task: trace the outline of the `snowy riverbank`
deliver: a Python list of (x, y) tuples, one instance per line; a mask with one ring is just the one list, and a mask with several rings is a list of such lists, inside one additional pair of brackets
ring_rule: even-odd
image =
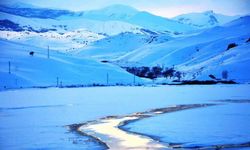
[(214, 103), (215, 100), (221, 100), (232, 99), (236, 100), (245, 99), (250, 99), (249, 91), (250, 85), (199, 85), (187, 86), (170, 86), (148, 87), (99, 87), (77, 88), (69, 88), (29, 89), (5, 91), (0, 92), (0, 146), (9, 149), (40, 149), (38, 148), (50, 149), (106, 149), (86, 136), (82, 136), (68, 131), (64, 126), (76, 123), (82, 123), (113, 115), (120, 116), (124, 116), (138, 112), (175, 105), (184, 104), (191, 104)]
[(84, 124), (83, 125), (79, 124), (77, 128), (75, 124), (68, 126), (72, 129), (76, 129), (79, 132), (92, 137), (106, 144), (110, 150), (114, 150), (119, 149), (119, 150), (142, 149), (166, 149), (170, 148), (168, 144), (160, 143), (159, 142), (154, 140), (149, 137), (138, 134), (131, 133), (123, 130), (120, 127), (132, 121), (140, 120), (146, 118), (153, 117), (160, 114), (168, 113), (178, 111), (203, 107), (213, 106), (215, 104), (191, 104), (189, 105), (179, 105), (167, 107), (165, 108), (155, 109), (148, 111), (144, 112), (140, 112), (133, 114), (121, 117), (117, 116), (106, 117), (102, 119)]
[[(153, 117), (163, 114), (169, 113), (198, 108), (202, 108), (212, 106), (220, 105), (224, 105), (228, 103), (250, 103), (250, 100), (223, 100), (224, 104), (223, 103), (211, 104), (197, 104), (179, 105), (171, 106), (164, 108), (149, 110), (151, 111), (139, 112), (125, 116), (110, 116), (103, 118), (99, 120), (91, 121), (81, 124), (74, 124), (67, 126), (72, 130), (84, 135), (92, 137), (103, 144), (109, 149), (114, 150), (118, 149), (122, 150), (139, 149), (145, 150), (146, 149), (150, 149), (154, 150), (163, 149), (186, 148), (188, 148), (181, 144), (165, 143), (164, 142), (151, 137), (151, 136), (140, 133), (133, 132), (126, 130), (125, 126), (132, 122), (134, 122)], [(205, 149), (209, 149), (240, 148), (245, 148), (250, 147), (250, 143), (248, 140), (247, 142), (237, 143), (228, 143), (214, 144), (205, 146), (195, 146), (198, 148)], [(171, 124), (167, 125), (171, 127)], [(246, 139), (249, 137), (245, 137)]]

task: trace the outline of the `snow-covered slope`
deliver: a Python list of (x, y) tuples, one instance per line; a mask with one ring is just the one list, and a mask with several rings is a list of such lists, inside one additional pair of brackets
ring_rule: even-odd
[(23, 31), (24, 32), (10, 31), (0, 31), (0, 36), (1, 38), (29, 45), (34, 45), (37, 47), (44, 48), (48, 46), (52, 49), (54, 50), (58, 50), (64, 52), (71, 52), (78, 48), (86, 47), (90, 43), (97, 40), (104, 38), (105, 36), (103, 35), (88, 31), (84, 29), (79, 29), (79, 30), (64, 32), (66, 33), (59, 33), (55, 31), (51, 31), (42, 33)]
[(175, 34), (191, 31), (196, 29), (196, 27), (191, 27), (193, 26), (183, 24), (176, 21), (165, 18), (158, 16), (153, 15), (147, 12), (139, 11), (131, 7), (123, 5), (113, 5), (108, 7), (98, 10), (89, 11), (81, 13), (79, 16), (85, 18), (104, 21), (111, 20), (115, 20), (125, 22), (139, 26), (143, 28), (148, 29), (154, 31), (159, 31), (168, 33)]
[[(215, 27), (205, 31), (197, 35), (190, 36), (186, 37), (177, 38), (164, 43), (158, 44), (152, 44), (141, 47), (137, 49), (126, 54), (118, 59), (117, 63), (124, 65), (135, 64), (142, 66), (144, 65), (148, 66), (163, 65), (167, 67), (174, 67), (190, 75), (185, 78), (190, 79), (195, 78), (201, 75), (204, 70), (208, 73), (212, 74), (214, 72), (211, 68), (217, 68), (217, 77), (221, 72), (225, 64), (220, 62), (229, 61), (231, 58), (235, 61), (230, 61), (230, 65), (227, 64), (227, 66), (232, 66), (232, 68), (227, 70), (232, 70), (236, 68), (245, 72), (233, 71), (238, 74), (230, 77), (233, 79), (237, 79), (237, 81), (250, 81), (248, 78), (249, 73), (245, 70), (250, 70), (248, 66), (250, 54), (249, 53), (249, 42), (245, 42), (249, 40), (250, 30), (249, 26), (250, 22), (250, 16), (246, 16), (229, 23), (221, 27)], [(232, 43), (238, 44), (238, 46), (234, 53), (230, 51), (232, 50), (227, 51), (228, 46)], [(243, 63), (238, 63), (238, 62), (246, 61)], [(233, 56), (237, 54), (237, 57)]]
[[(158, 65), (168, 67), (173, 67), (183, 72), (183, 79), (206, 79), (210, 72), (218, 72), (214, 75), (219, 76), (220, 72), (225, 69), (232, 72), (241, 72), (239, 71), (230, 71), (234, 68), (242, 70), (243, 67), (247, 67), (249, 53), (247, 52), (249, 47), (247, 40), (249, 39), (250, 31), (249, 25), (250, 21), (250, 16), (246, 16), (227, 23), (237, 17), (224, 16), (210, 11), (203, 13), (196, 13), (188, 14), (176, 17), (176, 21), (153, 15), (147, 12), (142, 12), (128, 6), (120, 5), (114, 5), (102, 9), (82, 12), (63, 12), (63, 10), (46, 9), (34, 7), (29, 8), (2, 6), (0, 8), (0, 34), (2, 51), (1, 64), (6, 68), (7, 58), (16, 58), (24, 68), (34, 70), (34, 65), (25, 65), (28, 59), (35, 62), (32, 64), (47, 64), (45, 66), (56, 66), (58, 70), (51, 76), (47, 76), (46, 80), (42, 80), (42, 76), (33, 79), (33, 75), (14, 74), (26, 85), (39, 85), (44, 82), (46, 85), (54, 83), (56, 76), (66, 68), (65, 74), (66, 82), (79, 83), (75, 80), (84, 77), (85, 71), (80, 71), (83, 67), (91, 69), (86, 71), (94, 72), (90, 70), (92, 69), (101, 66), (100, 72), (107, 72), (105, 66), (108, 64), (101, 64), (96, 61), (113, 62), (123, 66), (153, 66)], [(52, 51), (53, 57), (47, 61), (46, 56), (46, 51), (48, 46), (53, 50), (59, 50), (62, 52), (68, 52), (63, 54)], [(249, 73), (243, 72), (240, 77), (230, 76), (243, 82), (248, 80), (245, 76)], [(99, 81), (99, 76), (90, 75), (86, 77), (88, 82), (94, 83), (93, 78)], [(227, 47), (234, 42), (239, 46), (227, 52)], [(112, 70), (117, 73), (123, 70), (113, 66), (109, 66), (108, 70)], [(13, 81), (12, 74), (5, 76), (3, 70), (2, 78), (7, 78), (12, 77), (8, 81)], [(32, 57), (27, 54), (30, 50), (34, 50), (36, 55)], [(226, 66), (223, 62), (228, 61), (228, 59), (236, 59)], [(6, 49), (14, 49), (13, 53), (9, 53)], [(43, 72), (49, 72), (46, 67), (42, 67), (41, 70), (46, 70)], [(239, 51), (245, 51), (240, 54), (233, 58)], [(242, 60), (247, 61), (247, 63), (238, 63)], [(73, 76), (74, 80), (70, 79), (69, 76)], [(33, 81), (25, 81), (30, 78)], [(30, 73), (38, 74), (36, 71)], [(23, 53), (27, 55), (24, 58)], [(120, 81), (124, 83), (125, 79)], [(45, 16), (41, 15), (46, 12)], [(60, 62), (56, 61), (60, 58)], [(122, 72), (130, 76), (126, 72)]]
[[(175, 21), (164, 18), (145, 12), (141, 12), (131, 7), (122, 5), (114, 5), (98, 10), (79, 12), (72, 12), (60, 10), (48, 9), (33, 7), (27, 9), (28, 5), (20, 4), (25, 7), (21, 7), (18, 5), (12, 4), (10, 5), (0, 5), (0, 38), (22, 43), (43, 48), (49, 45), (52, 49), (70, 52), (80, 48), (88, 49), (85, 54), (91, 53), (92, 54), (96, 52), (90, 52), (89, 49), (98, 49), (99, 52), (102, 49), (107, 49), (107, 55), (115, 49), (120, 51), (124, 50), (123, 54), (138, 47), (143, 44), (145, 40), (141, 39), (141, 37), (146, 36), (146, 42), (156, 35), (162, 33), (172, 35), (180, 34), (195, 29), (188, 25), (184, 25)], [(129, 39), (128, 35), (117, 43), (116, 41), (122, 38), (115, 38), (129, 32), (134, 38)], [(108, 38), (102, 41), (113, 41), (115, 42), (99, 44), (98, 41), (104, 38)], [(130, 42), (139, 42), (134, 44)], [(133, 41), (131, 39), (139, 39)], [(115, 44), (112, 47), (111, 44)]]
[[(1, 23), (2, 29), (0, 30), (4, 30), (6, 28), (9, 30), (15, 30), (18, 25), (19, 31), (23, 31), (23, 30), (27, 31), (44, 32), (52, 30), (55, 31), (61, 32), (65, 32), (80, 29), (85, 29), (92, 32), (104, 34), (109, 35), (115, 35), (124, 32), (130, 32), (139, 33), (140, 31), (139, 26), (133, 25), (125, 22), (117, 21), (113, 21), (113, 20), (102, 22), (104, 21), (92, 20), (81, 17), (67, 16), (62, 17), (59, 19), (30, 18), (11, 14), (0, 12), (0, 20), (4, 23)], [(11, 21), (11, 23), (7, 22), (6, 21)], [(17, 24), (17, 25), (13, 25), (13, 24)]]
[(128, 32), (124, 33), (123, 33), (96, 41), (92, 43), (87, 47), (78, 50), (77, 56), (78, 55), (85, 57), (91, 57), (96, 59), (109, 60), (113, 60), (134, 50), (145, 45), (156, 43), (163, 43), (169, 40), (173, 39), (173, 38), (167, 35), (163, 34), (150, 34), (152, 33), (146, 34), (148, 33), (140, 34), (136, 34)]
[(45, 47), (50, 44), (54, 49), (59, 50), (66, 50), (80, 48), (85, 47), (91, 42), (99, 40), (108, 36), (109, 35), (115, 35), (124, 32), (143, 33), (139, 27), (126, 23), (118, 21), (108, 21), (106, 22), (90, 20), (80, 18), (59, 20), (50, 19), (30, 18), (23, 17), (0, 12), (0, 38), (2, 38), (10, 40), (27, 44), (32, 44), (36, 43), (36, 46)]
[(171, 18), (181, 23), (190, 25), (195, 27), (202, 28), (208, 28), (216, 26), (222, 25), (231, 21), (235, 19), (239, 18), (239, 16), (228, 16), (220, 14), (218, 14), (210, 10), (202, 13), (190, 13), (177, 16), (173, 18)]
[[(144, 28), (149, 30), (168, 33), (173, 34), (179, 34), (194, 30), (197, 28), (192, 26), (183, 24), (176, 21), (158, 16), (153, 15), (147, 12), (142, 12), (135, 9), (129, 6), (121, 5), (114, 5), (110, 6), (97, 10), (86, 11), (80, 12), (73, 12), (65, 10), (60, 10), (37, 8), (26, 8), (14, 7), (0, 5), (0, 12), (8, 14), (15, 16), (19, 16), (31, 19), (44, 19), (53, 20), (55, 25), (56, 20), (60, 21), (61, 25), (66, 25), (70, 27), (78, 27), (85, 28), (88, 30), (98, 33), (104, 33), (109, 35), (113, 35), (118, 34), (122, 32), (132, 32), (140, 28)], [(52, 24), (46, 21), (47, 26)], [(26, 22), (24, 21), (18, 19), (22, 22)], [(44, 20), (41, 21), (44, 22)]]
[[(0, 88), (9, 88), (37, 86), (53, 86), (57, 85), (57, 78), (58, 76), (59, 85), (61, 81), (63, 85), (73, 85), (82, 84), (86, 85), (91, 84), (107, 84), (107, 73), (108, 75), (109, 84), (133, 84), (133, 76), (122, 69), (118, 67), (113, 65), (100, 63), (93, 60), (76, 57), (71, 56), (56, 52), (51, 51), (49, 60), (47, 57), (47, 49), (43, 49), (35, 47), (28, 46), (15, 43), (4, 40), (0, 40), (1, 47), (0, 56)], [(143, 82), (143, 80), (139, 78), (136, 78), (136, 82)], [(29, 53), (33, 50), (34, 54), (32, 57)], [(8, 62), (10, 62), (10, 74), (8, 65), (9, 66)]]
[[(164, 63), (164, 57), (166, 57), (180, 51), (188, 49), (198, 49), (200, 44), (208, 45), (209, 44), (215, 44), (219, 40), (236, 37), (244, 36), (249, 34), (250, 32), (250, 28), (248, 27), (250, 23), (250, 16), (246, 16), (229, 23), (223, 26), (211, 28), (199, 34), (184, 37), (176, 38), (167, 42), (158, 44), (154, 44), (146, 45), (135, 50), (129, 53), (128, 53), (120, 58), (122, 60), (132, 61), (137, 61), (145, 64), (149, 64), (154, 65), (158, 63)], [(182, 55), (190, 55), (183, 51)], [(176, 65), (174, 61), (173, 60), (171, 65)], [(228, 45), (224, 43), (226, 45), (222, 45), (225, 47)], [(213, 49), (211, 52), (215, 51)]]
[[(198, 63), (194, 65), (191, 66), (193, 67), (184, 67), (184, 71), (189, 72), (188, 76), (189, 75), (195, 72), (197, 72), (196, 76), (195, 74), (196, 79), (203, 80), (210, 80), (209, 75), (212, 75), (219, 79), (223, 78), (222, 74), (223, 70), (227, 72), (228, 79), (232, 79), (238, 82), (243, 83), (250, 83), (250, 44), (249, 42), (247, 43), (240, 43), (240, 45), (235, 48), (222, 52), (216, 56), (210, 58), (200, 63)], [(236, 41), (239, 42), (241, 41)], [(186, 77), (189, 78), (191, 77)]]
[(107, 7), (96, 10), (92, 10), (83, 12), (79, 15), (82, 17), (84, 17), (96, 20), (101, 20), (105, 21), (110, 20), (118, 20), (122, 21), (130, 19), (132, 17), (138, 13), (138, 10), (129, 6), (117, 4), (115, 5), (107, 6)]

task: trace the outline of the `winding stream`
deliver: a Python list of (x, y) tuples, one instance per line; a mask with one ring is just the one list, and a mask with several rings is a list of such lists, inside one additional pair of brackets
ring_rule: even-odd
[(77, 124), (69, 125), (70, 128), (76, 130), (76, 131), (92, 137), (99, 141), (101, 143), (105, 144), (109, 149), (114, 150), (126, 150), (135, 149), (137, 150), (152, 149), (156, 150), (161, 149), (172, 149), (168, 144), (160, 143), (159, 141), (155, 140), (150, 137), (138, 134), (128, 132), (121, 129), (120, 127), (132, 121), (136, 121), (142, 119), (156, 116), (157, 115), (184, 110), (198, 108), (207, 107), (217, 105), (215, 104), (188, 104), (186, 105), (179, 105), (171, 106), (164, 108), (154, 109), (149, 111), (141, 112), (125, 116), (109, 116), (96, 121), (92, 121), (87, 123), (81, 124)]
[[(132, 114), (124, 116), (108, 116), (101, 119), (80, 124), (74, 124), (67, 126), (72, 130), (84, 135), (94, 138), (102, 144), (108, 149), (115, 150), (147, 150), (158, 150), (163, 149), (165, 150), (170, 149), (181, 148), (183, 149), (182, 145), (173, 145), (169, 143), (160, 142), (156, 139), (149, 136), (133, 132), (128, 131), (125, 129), (123, 127), (131, 122), (134, 122), (139, 120), (156, 116), (162, 114), (180, 111), (184, 110), (201, 108), (214, 106), (219, 105), (224, 105), (228, 103), (250, 103), (250, 100), (225, 100), (221, 101), (216, 101), (216, 103), (202, 104), (196, 104), (176, 105), (163, 108), (155, 109), (143, 112), (139, 112)], [(202, 147), (202, 149), (211, 149), (240, 148), (238, 147), (245, 148), (250, 148), (250, 142), (245, 142), (247, 143), (235, 144), (214, 145), (212, 146)]]

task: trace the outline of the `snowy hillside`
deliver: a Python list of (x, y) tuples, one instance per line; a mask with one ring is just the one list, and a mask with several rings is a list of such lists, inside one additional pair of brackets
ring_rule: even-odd
[[(54, 25), (58, 25), (56, 19), (60, 21), (61, 25), (71, 28), (75, 29), (81, 27), (93, 32), (106, 34), (110, 35), (114, 35), (123, 32), (138, 32), (138, 28), (144, 28), (149, 30), (168, 33), (173, 34), (181, 34), (186, 32), (195, 30), (196, 28), (189, 25), (186, 25), (173, 20), (153, 15), (147, 12), (141, 12), (131, 7), (123, 5), (113, 5), (102, 9), (89, 11), (77, 12), (73, 12), (65, 10), (58, 10), (38, 8), (24, 8), (5, 6), (0, 6), (0, 12), (14, 16), (19, 16), (33, 20), (38, 20), (38, 22), (45, 22), (44, 18), (45, 19), (50, 21), (45, 24), (51, 28), (55, 29)], [(22, 19), (16, 19), (20, 22), (25, 23)], [(12, 17), (7, 17), (6, 19), (14, 18)], [(13, 20), (12, 20), (12, 22), (19, 23)], [(25, 25), (29, 25), (33, 26), (29, 23)]]
[[(247, 67), (246, 63), (237, 63), (243, 60), (248, 62), (248, 40), (250, 32), (249, 27), (250, 17), (247, 16), (234, 20), (237, 16), (228, 16), (217, 14), (212, 11), (208, 11), (203, 13), (195, 13), (180, 15), (173, 20), (153, 15), (147, 12), (142, 12), (129, 6), (121, 5), (112, 5), (101, 9), (78, 12), (63, 10), (38, 8), (34, 6), (24, 5), (24, 7), (13, 5), (0, 5), (0, 36), (3, 49), (16, 49), (17, 60), (21, 59), (25, 62), (31, 58), (37, 63), (40, 61), (33, 57), (28, 56), (24, 58), (18, 57), (18, 53), (23, 54), (22, 50), (32, 49), (36, 48), (40, 54), (40, 51), (46, 52), (48, 46), (55, 55), (53, 56), (62, 59), (68, 59), (73, 64), (78, 64), (81, 59), (83, 66), (91, 66), (90, 64), (94, 63), (98, 66), (108, 66), (98, 62), (114, 63), (123, 67), (130, 66), (162, 66), (170, 68), (174, 68), (182, 72), (182, 79), (211, 79), (208, 77), (213, 71), (215, 76), (220, 77), (222, 71), (227, 70), (231, 75), (231, 79), (235, 79), (240, 82), (248, 82), (247, 76), (248, 72), (240, 73), (241, 68)], [(68, 78), (69, 74), (74, 73), (75, 78), (81, 78), (85, 72), (73, 65), (63, 63), (58, 69), (64, 69), (63, 65), (67, 66), (71, 72), (66, 71), (65, 78)], [(238, 47), (226, 52), (228, 46), (234, 42)], [(111, 65), (115, 72), (119, 70), (130, 76), (132, 76), (122, 69)], [(6, 51), (2, 51), (3, 58), (13, 56)], [(48, 80), (50, 84), (54, 81), (57, 75), (54, 74), (52, 78)], [(230, 65), (221, 62), (229, 61), (229, 59), (234, 59), (234, 61), (230, 61)], [(48, 65), (47, 59), (41, 59), (40, 63), (43, 62)], [(238, 51), (243, 51), (242, 53), (233, 58)], [(233, 72), (239, 72), (240, 75), (233, 75)], [(7, 60), (0, 60), (6, 65)], [(29, 66), (23, 65), (28, 68), (32, 68), (35, 66)], [(70, 79), (69, 82), (78, 83)], [(94, 82), (91, 78), (87, 82)], [(32, 85), (36, 85), (31, 82), (26, 82)], [(240, 70), (233, 71), (235, 67)], [(44, 81), (36, 81), (40, 84)], [(108, 72), (103, 68), (104, 72)], [(23, 81), (25, 81), (25, 75)]]
[[(240, 11), (241, 7), (231, 8), (236, 2), (204, 0), (198, 8), (195, 0), (187, 2), (153, 1), (145, 0), (120, 2), (127, 5), (115, 4), (117, 0), (99, 1), (41, 1), (27, 0), (27, 4), (20, 2), (23, 0), (1, 0), (0, 5), (0, 149), (13, 150), (25, 149), (32, 150), (40, 149), (106, 150), (129, 150), (136, 149), (140, 150), (179, 149), (227, 150), (250, 149), (250, 15), (243, 15), (250, 10)], [(173, 18), (161, 17), (185, 12), (201, 10), (205, 8), (218, 9), (219, 7), (229, 14), (242, 14), (242, 16), (227, 16), (208, 11), (201, 13), (184, 14)], [(157, 16), (150, 13), (152, 12), (163, 16)], [(131, 7), (140, 5), (139, 9)], [(245, 2), (236, 3), (242, 6)], [(140, 11), (145, 9), (151, 12)], [(108, 6), (103, 8), (99, 6)]]
[(108, 21), (104, 23), (99, 21), (95, 21), (83, 19), (76, 19), (70, 20), (66, 19), (63, 21), (59, 20), (49, 19), (27, 18), (4, 13), (0, 13), (0, 38), (6, 39), (27, 44), (37, 43), (35, 46), (43, 47), (47, 47), (47, 45), (51, 45), (54, 49), (59, 50), (66, 50), (79, 48), (86, 47), (90, 43), (101, 39), (109, 35), (113, 35), (118, 34), (122, 32), (127, 32), (142, 33), (138, 27), (125, 23), (117, 21)]
[[(122, 69), (116, 66), (107, 64), (103, 64), (92, 60), (75, 57), (52, 51), (50, 53), (50, 58), (47, 57), (47, 49), (43, 49), (35, 47), (28, 46), (15, 43), (4, 40), (0, 40), (1, 45), (0, 58), (0, 88), (10, 88), (38, 86), (54, 86), (62, 84), (62, 86), (78, 85), (83, 84), (83, 85), (96, 84), (114, 84), (133, 84), (133, 76)], [(145, 81), (143, 79), (136, 78), (136, 83)], [(33, 56), (28, 53), (34, 52)], [(10, 63), (10, 71), (9, 68), (9, 61)]]
[(164, 32), (174, 34), (180, 34), (184, 32), (195, 30), (196, 28), (189, 25), (182, 24), (172, 20), (158, 16), (153, 15), (147, 12), (142, 12), (135, 9), (131, 7), (123, 5), (113, 5), (108, 7), (98, 10), (84, 12), (79, 16), (81, 17), (89, 19), (105, 21), (110, 20), (115, 20), (125, 22), (136, 25), (149, 30), (156, 31)]
[(238, 82), (243, 83), (249, 83), (250, 79), (250, 73), (249, 69), (250, 63), (250, 44), (248, 43), (242, 43), (241, 45), (237, 47), (222, 53), (203, 62), (199, 64), (193, 65), (192, 68), (184, 68), (189, 72), (201, 72), (197, 74), (196, 78), (200, 80), (206, 80), (210, 79), (209, 75), (213, 74), (212, 75), (219, 79), (225, 78), (224, 76), (223, 78), (222, 72), (225, 71), (227, 72), (227, 78), (232, 79)]
[(201, 13), (190, 13), (177, 16), (173, 18), (171, 18), (181, 23), (190, 25), (195, 27), (202, 28), (208, 28), (216, 26), (222, 25), (231, 21), (235, 19), (239, 18), (239, 16), (228, 16), (220, 14), (215, 13), (215, 12), (211, 10)]
[[(216, 27), (205, 31), (197, 35), (178, 38), (169, 41), (164, 43), (158, 44), (152, 44), (144, 46), (132, 51), (117, 59), (117, 63), (123, 66), (131, 64), (136, 64), (140, 66), (150, 66), (163, 65), (167, 67), (174, 67), (190, 75), (185, 77), (187, 79), (194, 79), (202, 74), (205, 69), (207, 73), (202, 77), (208, 79), (210, 78), (206, 75), (210, 72), (211, 74), (213, 70), (208, 71), (210, 67), (215, 68), (220, 71), (217, 72), (216, 75), (221, 77), (221, 73), (225, 64), (223, 61), (229, 61), (230, 64), (227, 70), (232, 70), (233, 73), (234, 67), (245, 72), (234, 71), (238, 74), (230, 77), (233, 79), (238, 79), (238, 81), (250, 81), (248, 76), (249, 74), (246, 68), (249, 61), (249, 42), (247, 42), (249, 38), (250, 32), (249, 25), (250, 21), (250, 17), (246, 16), (225, 25), (221, 27)], [(228, 46), (233, 43), (238, 44), (238, 48), (227, 51)], [(243, 65), (237, 62), (241, 62), (244, 61)], [(231, 61), (229, 59), (233, 59), (235, 61)], [(231, 64), (232, 68), (230, 68)]]
[(138, 10), (129, 6), (117, 4), (116, 5), (112, 5), (98, 10), (92, 10), (83, 12), (79, 15), (82, 17), (84, 17), (95, 20), (101, 20), (105, 21), (110, 20), (118, 20), (122, 21), (130, 19), (132, 17), (138, 13)]
[[(34, 42), (36, 47), (45, 48), (49, 45), (53, 50), (60, 50), (64, 52), (74, 52), (81, 51), (76, 49), (88, 50), (88, 51), (82, 51), (82, 54), (88, 54), (90, 49), (98, 49), (99, 52), (102, 49), (108, 49), (112, 51), (115, 49), (120, 51), (125, 50), (120, 54), (123, 54), (138, 47), (151, 40), (160, 34), (165, 33), (160, 37), (167, 36), (163, 41), (167, 40), (173, 35), (177, 35), (196, 29), (188, 25), (184, 25), (175, 21), (150, 14), (146, 12), (141, 12), (129, 6), (121, 5), (113, 5), (102, 9), (82, 12), (74, 12), (54, 9), (42, 8), (21, 4), (10, 4), (6, 5), (0, 5), (0, 38), (33, 46)], [(130, 33), (134, 37), (129, 40), (126, 37), (118, 42), (116, 37), (122, 36), (125, 33)], [(103, 42), (98, 40), (108, 38), (102, 41), (114, 41), (105, 45), (99, 43)], [(134, 41), (135, 45), (131, 43), (132, 39), (139, 39)], [(111, 46), (112, 43), (117, 43), (116, 45)], [(126, 47), (128, 42), (130, 46)], [(92, 54), (96, 52), (90, 52)]]
[(0, 31), (0, 37), (3, 39), (9, 40), (29, 45), (35, 45), (36, 47), (45, 48), (49, 46), (54, 50), (58, 50), (64, 52), (73, 52), (75, 49), (85, 47), (90, 43), (99, 39), (101, 39), (105, 37), (104, 35), (94, 33), (83, 29), (78, 29), (80, 30), (71, 31), (63, 33), (59, 33), (54, 31), (44, 32), (45, 33), (29, 32), (25, 31), (21, 32), (13, 31)]
[(127, 53), (132, 51), (145, 45), (156, 43), (163, 43), (172, 39), (174, 39), (168, 35), (164, 34), (155, 34), (149, 33), (148, 35), (145, 31), (143, 34), (137, 34), (126, 32), (128, 33), (123, 33), (96, 41), (92, 43), (87, 47), (78, 50), (77, 56), (78, 55), (79, 55), (83, 57), (91, 57), (95, 59), (108, 60), (114, 60), (123, 55), (127, 54)]
[(40, 32), (54, 31), (61, 32), (65, 32), (80, 29), (85, 29), (92, 32), (109, 35), (113, 35), (118, 34), (122, 32), (133, 32), (137, 33), (141, 31), (140, 30), (139, 27), (125, 22), (117, 21), (113, 21), (113, 20), (102, 22), (104, 21), (93, 20), (87, 19), (80, 17), (65, 16), (59, 19), (52, 19), (36, 18), (32, 18), (15, 15), (10, 14), (2, 12), (0, 14), (0, 18), (3, 23), (1, 23), (1, 30), (27, 31)]

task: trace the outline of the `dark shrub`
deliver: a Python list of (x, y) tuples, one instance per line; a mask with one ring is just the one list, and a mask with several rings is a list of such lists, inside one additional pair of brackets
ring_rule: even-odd
[(158, 77), (156, 76), (154, 76), (156, 75), (152, 72), (149, 72), (147, 76), (147, 78), (154, 79)]
[(167, 77), (172, 78), (174, 76), (175, 70), (172, 68), (166, 68), (168, 69), (164, 69), (166, 70), (162, 73), (165, 78), (169, 78)]
[(104, 60), (100, 61), (103, 63), (108, 63), (110, 61)]
[(140, 77), (146, 77), (149, 72), (150, 72), (150, 68), (148, 67), (142, 67), (138, 75)]
[(179, 78), (178, 79), (179, 82), (182, 76), (182, 73), (178, 71), (176, 72), (175, 73), (175, 77)]
[(232, 48), (239, 46), (238, 45), (234, 43), (230, 43), (227, 48), (227, 50), (231, 49)]
[(30, 54), (29, 55), (33, 56), (34, 54), (34, 52), (32, 51), (28, 53)]
[(217, 81), (209, 80), (202, 81), (196, 80), (190, 80), (186, 81), (182, 81), (182, 83), (180, 84), (185, 85), (204, 85), (217, 84), (218, 82)]
[(250, 38), (248, 38), (247, 42), (246, 40), (247, 43), (250, 42)]
[(216, 77), (214, 75), (210, 74), (209, 76), (211, 79), (215, 79), (216, 81)]
[(162, 67), (156, 66), (152, 68), (152, 72), (154, 73), (154, 76), (158, 76), (157, 77), (162, 75), (162, 70), (164, 69), (160, 68)]

